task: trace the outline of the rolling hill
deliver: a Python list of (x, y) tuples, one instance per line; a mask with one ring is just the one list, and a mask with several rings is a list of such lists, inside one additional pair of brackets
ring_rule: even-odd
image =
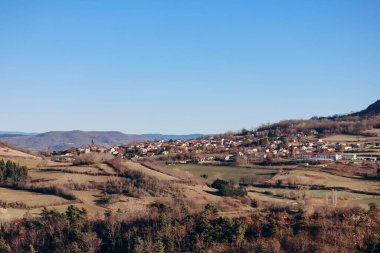
[(365, 109), (354, 114), (354, 115), (365, 116), (370, 116), (378, 114), (380, 114), (380, 99), (370, 105)]
[(41, 159), (40, 157), (36, 156), (27, 150), (25, 150), (21, 148), (14, 147), (6, 143), (0, 142), (0, 160), (5, 158), (8, 159), (38, 159), (36, 160)]
[(146, 139), (143, 135), (126, 134), (115, 131), (80, 131), (76, 130), (74, 131), (56, 131), (48, 132), (32, 136), (4, 136), (0, 137), (1, 140), (17, 147), (20, 147), (34, 149), (45, 149), (58, 150), (65, 149), (71, 147), (76, 147), (90, 145), (93, 138), (97, 145), (101, 145), (108, 146), (132, 143), (136, 141), (142, 141)]
[(0, 132), (0, 140), (15, 146), (17, 147), (41, 150), (45, 149), (56, 150), (62, 150), (71, 147), (75, 147), (86, 146), (90, 144), (93, 138), (96, 144), (96, 145), (109, 146), (125, 144), (147, 140), (160, 139), (164, 140), (177, 139), (191, 139), (205, 136), (201, 134), (177, 135), (149, 134), (138, 135), (136, 134), (126, 134), (116, 131), (83, 131), (75, 130), (73, 131), (54, 131), (38, 134), (27, 134), (15, 132)]
[(31, 136), (39, 134), (37, 133), (29, 133), (25, 132), (9, 131), (0, 131), (0, 138), (4, 137), (8, 137), (25, 136)]

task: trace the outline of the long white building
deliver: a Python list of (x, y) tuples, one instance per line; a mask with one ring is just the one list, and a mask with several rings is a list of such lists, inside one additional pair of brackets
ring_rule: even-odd
[(298, 160), (299, 159), (306, 160), (329, 160), (333, 161), (340, 160), (342, 159), (342, 155), (332, 152), (330, 153), (302, 153), (297, 155)]

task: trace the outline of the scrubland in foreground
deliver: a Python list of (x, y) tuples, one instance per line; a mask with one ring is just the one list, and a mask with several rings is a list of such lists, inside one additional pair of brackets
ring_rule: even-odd
[(38, 218), (27, 216), (20, 220), (9, 223), (3, 223), (0, 238), (0, 252), (7, 252), (145, 252), (149, 253), (162, 252), (312, 252), (376, 252), (380, 251), (379, 216), (379, 210), (373, 206), (367, 211), (360, 208), (341, 208), (325, 209), (321, 208), (309, 214), (299, 207), (290, 209), (284, 206), (273, 206), (259, 211), (255, 211), (244, 217), (231, 218), (219, 215), (216, 207), (208, 203), (201, 212), (190, 214), (187, 205), (180, 200), (167, 204), (158, 203), (151, 205), (148, 212), (139, 217), (128, 217), (119, 212), (106, 211), (104, 219), (88, 218), (87, 211), (70, 205), (64, 213), (44, 209)]

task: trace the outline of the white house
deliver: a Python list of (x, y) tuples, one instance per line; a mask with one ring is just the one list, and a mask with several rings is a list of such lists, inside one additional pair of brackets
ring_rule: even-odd
[(349, 154), (345, 153), (347, 154), (342, 154), (342, 159), (345, 160), (355, 160), (357, 159), (357, 155), (355, 154)]

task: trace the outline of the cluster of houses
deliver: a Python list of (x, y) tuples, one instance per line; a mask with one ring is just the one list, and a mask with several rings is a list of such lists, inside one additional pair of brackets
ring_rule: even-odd
[(49, 155), (60, 158), (59, 160), (64, 160), (70, 162), (72, 162), (75, 158), (75, 157), (83, 154), (100, 153), (107, 153), (113, 155), (113, 156), (122, 158), (123, 156), (123, 152), (121, 151), (121, 147), (117, 146), (109, 147), (101, 146), (97, 146), (93, 144), (87, 147), (83, 147), (75, 148), (73, 147), (69, 149), (60, 151), (54, 151)]
[(376, 160), (376, 157), (371, 157), (357, 156), (354, 152), (365, 148), (358, 144), (352, 144), (328, 142), (321, 139), (313, 141), (302, 138), (302, 133), (298, 133), (294, 138), (282, 137), (274, 137), (260, 136), (259, 134), (239, 135), (228, 135), (210, 136), (196, 139), (184, 140), (154, 140), (131, 144), (111, 147), (96, 146), (93, 141), (89, 147), (76, 148), (72, 148), (65, 151), (57, 152), (53, 155), (58, 155), (62, 157), (69, 158), (81, 154), (85, 154), (94, 152), (101, 153), (109, 153), (115, 156), (129, 159), (160, 158), (171, 163), (204, 163), (227, 162), (235, 162), (238, 160), (245, 160), (246, 162), (255, 161), (271, 158), (278, 158), (308, 160), (326, 160), (331, 161), (342, 160)]

